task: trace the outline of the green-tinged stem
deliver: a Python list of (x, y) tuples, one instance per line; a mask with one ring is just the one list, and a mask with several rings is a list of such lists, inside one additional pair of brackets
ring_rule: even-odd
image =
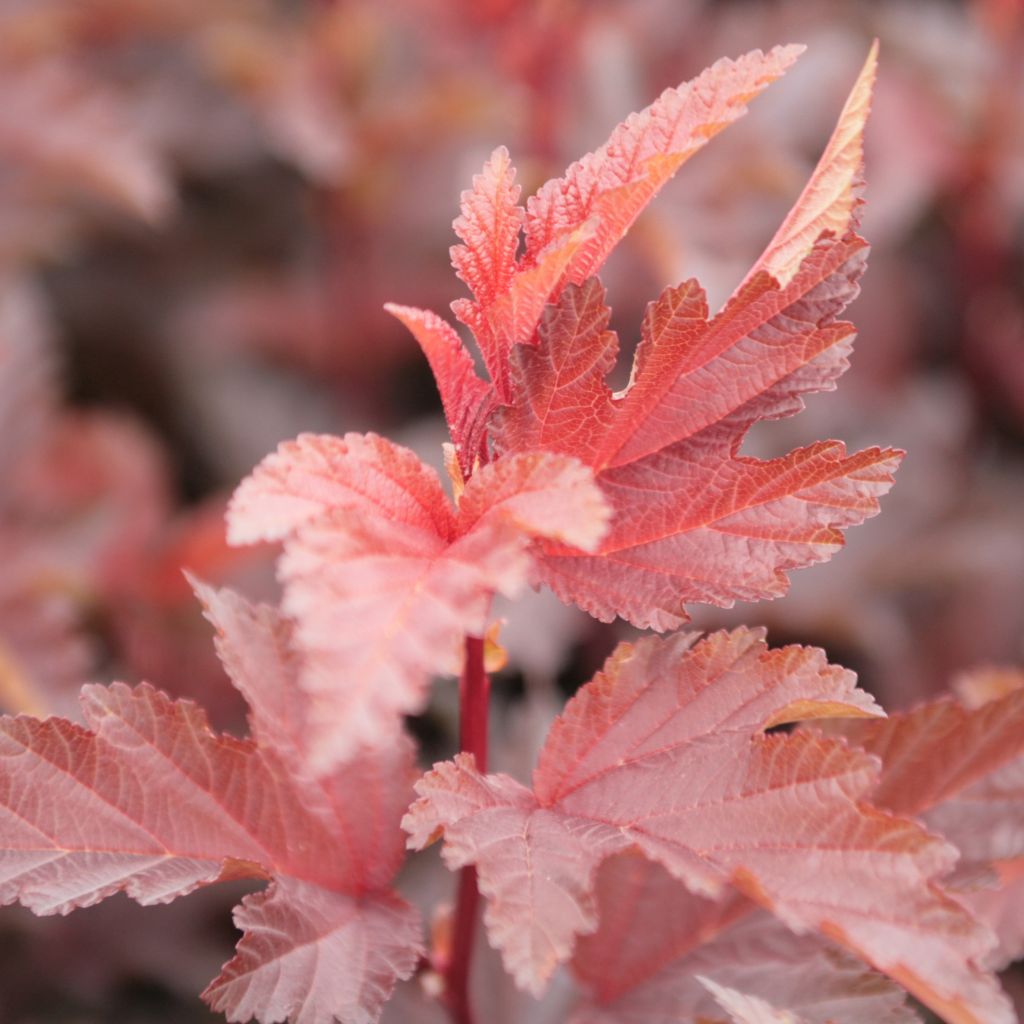
[[(454, 920), (451, 952), (445, 978), (446, 999), (454, 1024), (474, 1024), (469, 995), (469, 977), (479, 896), (475, 867), (466, 867), (460, 873)], [(474, 754), (478, 771), (487, 772), (488, 722), (490, 681), (484, 666), (484, 639), (475, 637), (466, 637), (465, 661), (460, 681), (460, 750)]]

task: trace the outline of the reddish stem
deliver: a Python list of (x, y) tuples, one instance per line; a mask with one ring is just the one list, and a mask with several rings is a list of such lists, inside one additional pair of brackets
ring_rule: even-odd
[(488, 722), (490, 681), (484, 666), (485, 642), (483, 638), (467, 637), (465, 647), (465, 662), (460, 681), (460, 751), (474, 754), (477, 770), (482, 773), (487, 772), (488, 748)]
[[(466, 867), (460, 871), (450, 960), (445, 973), (446, 999), (454, 1024), (473, 1024), (473, 1016), (469, 998), (469, 977), (479, 896), (475, 867)], [(484, 639), (475, 637), (466, 637), (465, 661), (460, 681), (460, 750), (475, 755), (477, 769), (483, 773), (487, 770), (488, 722), (490, 681), (484, 667)]]

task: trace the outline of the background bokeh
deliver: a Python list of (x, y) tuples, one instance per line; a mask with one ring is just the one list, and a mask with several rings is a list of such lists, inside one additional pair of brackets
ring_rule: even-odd
[[(279, 441), (303, 431), (379, 430), (437, 462), (444, 433), (434, 386), (414, 341), (380, 308), (387, 299), (442, 310), (462, 292), (446, 260), (459, 193), (495, 145), (509, 146), (526, 194), (604, 138), (617, 121), (721, 56), (790, 41), (809, 46), (798, 67), (681, 172), (634, 228), (604, 273), (625, 350), (635, 342), (643, 306), (666, 286), (695, 275), (722, 302), (772, 234), (814, 163), (873, 37), (881, 39), (881, 71), (868, 138), (870, 272), (850, 315), (861, 329), (852, 367), (836, 393), (814, 397), (801, 417), (755, 429), (745, 450), (763, 455), (821, 438), (902, 446), (909, 454), (880, 517), (858, 529), (832, 563), (796, 574), (790, 595), (770, 604), (693, 610), (696, 624), (767, 623), (773, 641), (820, 644), (892, 708), (939, 693), (966, 667), (1024, 661), (1024, 5), (1019, 1), (683, 0), (0, 0), (0, 618), (0, 703), (4, 711), (71, 714), (83, 680), (145, 679), (205, 704), (220, 727), (239, 729), (239, 712), (181, 569), (273, 598), (273, 549), (230, 550), (223, 541), (222, 510), (231, 487)], [(144, 911), (120, 899), (65, 920), (38, 921), (14, 909), (0, 915), (0, 1020), (19, 1024), (214, 1020), (195, 997), (234, 942), (227, 909), (238, 894), (209, 891), (162, 910)], [(559, 696), (587, 678), (625, 629), (605, 627), (541, 594), (503, 610), (509, 659), (496, 693), (497, 767), (523, 774)], [(432, 710), (416, 727), (429, 755), (451, 751), (453, 700), (443, 687)], [(507, 1010), (509, 1021), (530, 1019), (530, 1009)]]

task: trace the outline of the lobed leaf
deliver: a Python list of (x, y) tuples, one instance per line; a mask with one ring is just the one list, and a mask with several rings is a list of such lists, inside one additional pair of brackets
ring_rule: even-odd
[[(696, 893), (714, 898), (731, 885), (767, 909), (793, 930), (816, 931), (840, 943), (959, 1024), (1011, 1022), (1009, 1007), (993, 979), (976, 965), (992, 944), (986, 932), (934, 883), (955, 861), (955, 851), (910, 821), (877, 811), (863, 803), (875, 779), (877, 762), (836, 742), (806, 733), (763, 735), (765, 728), (811, 714), (866, 716), (878, 711), (854, 688), (851, 675), (826, 665), (820, 652), (796, 648), (767, 652), (760, 632), (741, 629), (713, 635), (691, 648), (690, 638), (649, 639), (619, 648), (599, 676), (579, 693), (553, 728), (539, 758), (532, 791), (503, 776), (481, 776), (468, 755), (436, 768), (416, 785), (420, 798), (403, 821), (414, 848), (443, 832), (448, 866), (476, 865), (482, 892), (496, 896), (486, 915), (490, 938), (521, 985), (539, 991), (577, 933), (594, 930), (593, 879), (601, 859), (634, 846)], [(549, 943), (540, 947), (534, 937), (549, 934), (547, 910), (552, 885), (580, 912), (560, 915)]]
[[(203, 713), (188, 701), (176, 702), (148, 686), (85, 687), (81, 698), (87, 729), (61, 719), (2, 718), (0, 726), (0, 903), (20, 902), (37, 913), (65, 913), (122, 891), (143, 904), (166, 902), (218, 879), (248, 877), (270, 880), (267, 891), (247, 898), (235, 917), (245, 932), (236, 956), (207, 991), (210, 1001), (233, 1020), (365, 1023), (376, 1019), (396, 980), (410, 976), (422, 950), (418, 913), (395, 896), (391, 887), (404, 855), (397, 820), (408, 803), (413, 772), (413, 749), (405, 737), (386, 748), (363, 749), (359, 760), (317, 780), (307, 774), (295, 749), (291, 718), (273, 722), (275, 707), (285, 711), (292, 661), (280, 651), (286, 632), (269, 609), (250, 607), (237, 596), (200, 588), (220, 632), (219, 645), (232, 678), (250, 701), (258, 743), (213, 734)], [(300, 972), (322, 960), (332, 967), (313, 977)], [(265, 678), (256, 679), (252, 659), (262, 653)]]
[(537, 348), (518, 348), (512, 365), (513, 403), (496, 414), (495, 431), (501, 452), (540, 449), (571, 453), (591, 466), (614, 511), (611, 530), (594, 556), (546, 545), (542, 577), (558, 595), (607, 621), (619, 614), (638, 626), (668, 629), (685, 621), (685, 601), (725, 604), (781, 595), (788, 587), (785, 571), (826, 559), (842, 544), (841, 530), (875, 514), (903, 453), (875, 448), (848, 456), (840, 442), (822, 442), (766, 462), (736, 454), (746, 432), (755, 421), (792, 414), (802, 406), (802, 394), (828, 388), (845, 367), (853, 328), (833, 317), (855, 292), (855, 280), (863, 264), (862, 242), (820, 242), (789, 286), (781, 291), (763, 274), (709, 322), (701, 290), (693, 282), (665, 293), (648, 311), (631, 388), (616, 398), (601, 378), (613, 361), (617, 343), (607, 330), (608, 312), (598, 283), (566, 289), (558, 305), (545, 315)]
[(460, 672), (464, 636), (484, 634), (494, 592), (515, 595), (532, 578), (531, 546), (539, 537), (592, 550), (606, 531), (609, 510), (588, 468), (570, 457), (548, 453), (523, 453), (482, 468), (464, 487), (457, 514), (446, 499), (437, 475), (409, 451), (373, 435), (336, 438), (305, 435), (268, 458), (239, 489), (231, 505), (233, 538), (284, 537), (286, 546), (278, 570), (285, 589), (283, 609), (295, 622), (295, 644), (300, 658), (299, 685), (309, 698), (303, 723), (304, 757), (313, 771), (324, 772), (355, 754), (362, 743), (385, 741), (400, 730), (401, 716), (422, 709), (431, 677)]

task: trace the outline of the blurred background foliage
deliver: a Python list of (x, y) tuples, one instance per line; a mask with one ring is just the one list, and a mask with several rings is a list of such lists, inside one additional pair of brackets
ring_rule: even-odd
[[(446, 260), (459, 193), (495, 145), (509, 146), (526, 194), (604, 138), (618, 120), (720, 57), (793, 40), (809, 47), (795, 70), (681, 173), (636, 226), (605, 272), (624, 349), (634, 344), (644, 305), (666, 286), (696, 275), (721, 302), (772, 234), (814, 164), (872, 37), (881, 38), (881, 72), (868, 139), (870, 273), (851, 315), (860, 329), (853, 366), (835, 394), (815, 397), (800, 418), (756, 429), (745, 450), (762, 455), (824, 437), (901, 446), (910, 453), (879, 518), (850, 534), (849, 547), (828, 565), (796, 575), (790, 595), (771, 604), (693, 611), (697, 626), (767, 623), (773, 641), (820, 644), (892, 708), (941, 692), (966, 667), (1024, 659), (1024, 4), (1016, 0), (819, 0), (537, 0), (0, 0), (0, 551), (0, 706), (12, 712), (72, 714), (83, 680), (145, 679), (206, 704), (218, 726), (240, 729), (239, 713), (181, 569), (272, 599), (272, 549), (230, 550), (223, 541), (222, 506), (235, 482), (278, 442), (301, 431), (379, 430), (437, 462), (444, 431), (432, 380), (415, 344), (380, 307), (387, 299), (442, 310), (461, 292)], [(119, 901), (56, 923), (6, 911), (0, 934), (0, 1021), (210, 1021), (195, 994), (232, 945), (225, 909), (237, 893), (210, 892), (154, 915)], [(561, 693), (585, 680), (624, 631), (606, 628), (540, 594), (502, 612), (509, 660), (498, 685), (498, 766), (522, 775)], [(451, 750), (453, 703), (444, 691), (418, 728), (429, 755)]]

